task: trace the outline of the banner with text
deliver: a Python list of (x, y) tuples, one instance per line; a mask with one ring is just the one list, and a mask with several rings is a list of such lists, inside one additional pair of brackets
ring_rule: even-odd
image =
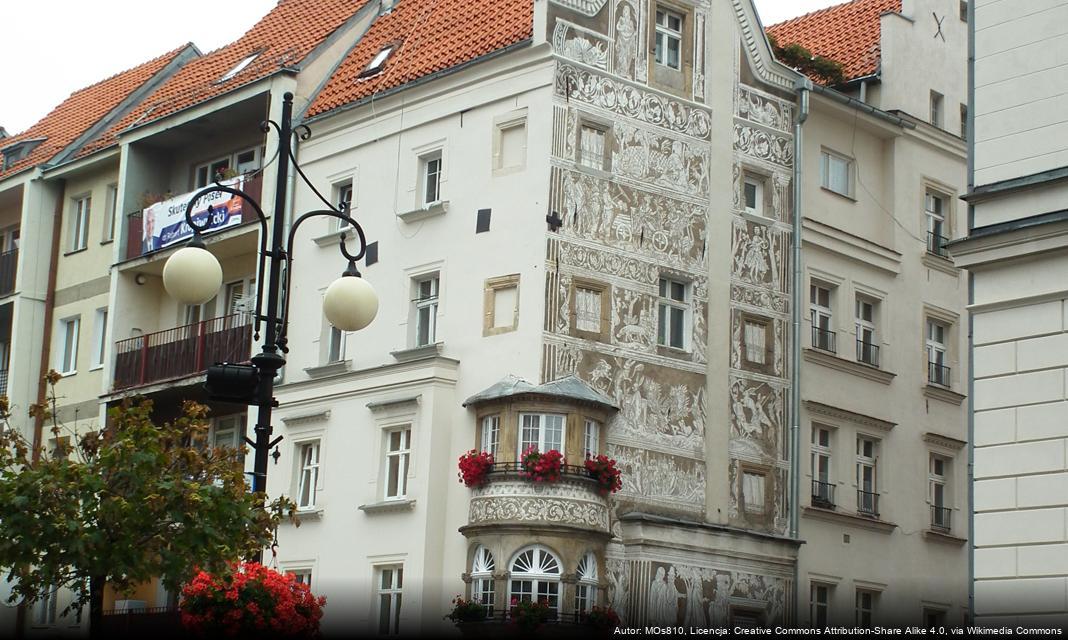
[[(142, 254), (168, 246), (189, 238), (193, 235), (193, 230), (186, 221), (185, 213), (191, 199), (200, 189), (152, 205), (142, 211)], [(227, 192), (217, 191), (201, 196), (196, 202), (192, 210), (192, 219), (201, 228), (207, 220), (208, 225), (205, 231), (236, 225), (242, 223), (242, 209), (244, 200)], [(239, 190), (244, 186), (243, 176), (221, 181), (221, 185)], [(210, 216), (208, 210), (210, 206), (211, 210)]]

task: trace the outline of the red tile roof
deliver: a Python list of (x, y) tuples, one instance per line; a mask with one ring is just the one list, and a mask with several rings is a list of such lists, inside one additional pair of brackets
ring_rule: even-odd
[(872, 75), (878, 71), (880, 63), (880, 44), (881, 36), (880, 15), (887, 12), (901, 12), (902, 0), (854, 0), (817, 11), (768, 27), (767, 32), (782, 46), (797, 43), (813, 53), (842, 63), (846, 80)]
[[(154, 121), (267, 77), (281, 69), (298, 65), (323, 41), (366, 4), (369, 0), (280, 0), (279, 4), (236, 41), (190, 62), (143, 101), (139, 106), (82, 151), (88, 153), (115, 143), (117, 135), (132, 126)], [(231, 80), (220, 83), (220, 79), (244, 59), (258, 51), (258, 56)]]
[[(379, 17), (357, 45), (344, 60), (308, 110), (307, 117), (315, 116), (375, 94), (404, 85), (433, 73), (453, 67), (530, 38), (533, 31), (533, 0), (400, 0), (391, 13)], [(398, 41), (399, 46), (386, 61), (384, 69), (376, 75), (363, 79), (357, 78), (383, 46)]]
[(159, 72), (177, 56), (190, 45), (186, 44), (158, 57), (84, 88), (74, 92), (42, 119), (21, 133), (0, 140), (0, 148), (6, 148), (25, 140), (44, 139), (29, 155), (0, 173), (0, 177), (6, 177), (50, 160), (118, 106), (132, 93)]

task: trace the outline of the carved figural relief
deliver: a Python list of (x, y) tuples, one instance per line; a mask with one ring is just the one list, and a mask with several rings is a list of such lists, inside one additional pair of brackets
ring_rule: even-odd
[(784, 283), (786, 241), (782, 233), (752, 221), (734, 225), (732, 246), (733, 256), (732, 270), (735, 277), (749, 284), (770, 286), (777, 290), (781, 290)]
[(781, 436), (785, 410), (782, 390), (765, 383), (746, 379), (735, 379), (730, 386), (731, 449), (752, 455), (774, 459), (779, 457), (777, 447)]
[(553, 47), (555, 52), (565, 57), (599, 69), (608, 70), (609, 42), (607, 37), (594, 31), (567, 22), (563, 20), (557, 20), (553, 36)]
[(637, 55), (638, 37), (637, 15), (629, 1), (616, 4), (616, 13), (618, 17), (615, 23), (615, 62), (613, 70), (616, 74), (629, 78), (634, 78), (634, 67)]
[(623, 488), (617, 495), (667, 503), (680, 510), (699, 512), (703, 510), (705, 485), (704, 463), (696, 460), (663, 454), (657, 452), (610, 444), (607, 448), (608, 455), (615, 458), (623, 473)]
[(558, 68), (555, 80), (555, 93), (568, 100), (587, 104), (634, 120), (705, 141), (711, 140), (711, 118), (708, 111), (652, 92), (645, 92), (634, 86), (563, 62)]

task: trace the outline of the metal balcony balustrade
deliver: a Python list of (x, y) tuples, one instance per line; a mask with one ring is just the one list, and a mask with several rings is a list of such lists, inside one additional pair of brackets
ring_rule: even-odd
[(864, 363), (875, 367), (879, 367), (879, 346), (859, 339), (856, 342), (856, 358), (858, 362)]
[(862, 515), (877, 518), (879, 517), (878, 500), (879, 496), (877, 493), (857, 490), (857, 512)]
[(19, 249), (14, 249), (6, 252), (0, 253), (0, 296), (8, 295), (14, 292), (15, 286)]
[(931, 505), (931, 526), (933, 530), (944, 532), (949, 532), (951, 528), (951, 517), (952, 509), (936, 505)]
[(836, 346), (836, 334), (834, 331), (822, 329), (817, 326), (812, 326), (812, 347), (821, 350), (833, 353), (837, 353)]
[(6, 395), (7, 392), (9, 371), (6, 369), (0, 369), (0, 395)]
[[(551, 609), (545, 614), (548, 616), (544, 621), (545, 624), (579, 624), (585, 622), (584, 615), (586, 612), (573, 611), (569, 612), (560, 612), (555, 609)], [(489, 624), (506, 622), (514, 626), (518, 615), (514, 608), (504, 609), (493, 609), (487, 608), (487, 619), (475, 622), (469, 622), (466, 624), (471, 624), (488, 623)]]
[(947, 367), (934, 362), (929, 362), (928, 373), (928, 380), (930, 384), (949, 387), (951, 379), (951, 369)]
[[(526, 471), (521, 462), (494, 462), (489, 470), (489, 474), (498, 473), (520, 473)], [(561, 464), (561, 476), (576, 476), (586, 478), (590, 478), (591, 476), (588, 470), (583, 466)]]
[(116, 345), (114, 389), (118, 390), (141, 386), (159, 381), (198, 374), (217, 362), (245, 362), (251, 358), (252, 326), (252, 314), (238, 313), (205, 320), (195, 323), (119, 341)]
[(944, 246), (949, 242), (948, 238), (932, 232), (927, 232), (927, 253), (948, 259), (950, 256), (948, 251)]
[(831, 483), (813, 480), (811, 490), (812, 502), (813, 506), (833, 509), (835, 505), (834, 493), (835, 485)]

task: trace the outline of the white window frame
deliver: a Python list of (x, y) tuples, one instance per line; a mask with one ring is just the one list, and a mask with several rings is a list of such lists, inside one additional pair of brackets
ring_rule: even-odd
[(383, 70), (386, 63), (398, 45), (395, 43), (391, 43), (382, 47), (375, 55), (358, 77), (363, 78), (369, 77), (375, 75)]
[(82, 250), (87, 247), (88, 241), (92, 196), (87, 194), (73, 200), (68, 252), (73, 252)]
[(936, 127), (942, 128), (944, 123), (944, 95), (931, 89), (930, 94), (930, 123)]
[(318, 504), (317, 500), (321, 475), (321, 465), (322, 455), (321, 440), (312, 440), (294, 444), (298, 454), (297, 465), (298, 479), (296, 501), (299, 510), (315, 510)]
[(600, 424), (598, 421), (588, 418), (584, 419), (584, 458), (595, 458), (599, 452), (599, 446)]
[[(836, 334), (833, 322), (833, 307), (835, 287), (822, 282), (812, 281), (810, 285), (810, 322), (815, 329), (832, 334)], [(817, 334), (813, 333), (813, 342), (818, 344), (813, 344), (812, 347), (836, 352), (836, 344), (831, 344), (834, 340), (829, 340), (824, 344), (824, 333)], [(820, 291), (824, 291), (828, 294), (826, 304), (820, 301)], [(818, 334), (820, 339), (815, 339)]]
[[(856, 340), (861, 343), (877, 347), (876, 322), (878, 318), (878, 301), (862, 294), (856, 294), (854, 308)], [(866, 363), (878, 366), (878, 357), (873, 349), (869, 349), (873, 362)], [(857, 344), (857, 361), (862, 361), (862, 353), (860, 344)]]
[(496, 458), (497, 457), (500, 443), (500, 428), (501, 414), (483, 416), (481, 423), (481, 432), (480, 436), (481, 452), (488, 453)]
[[(522, 549), (514, 555), (509, 567), (508, 602), (515, 598), (521, 601), (535, 601), (546, 599), (553, 614), (558, 613), (560, 606), (562, 566), (558, 557), (546, 548), (537, 545)], [(519, 568), (519, 560), (529, 552), (531, 553), (530, 560), (524, 568)], [(516, 583), (529, 583), (529, 588), (524, 588), (525, 585)]]
[(57, 359), (56, 366), (57, 371), (63, 375), (72, 375), (77, 373), (77, 361), (80, 332), (80, 316), (73, 316), (59, 320), (60, 329), (58, 333), (59, 339), (58, 348), (56, 352)]
[[(928, 501), (932, 507), (942, 509), (952, 509), (950, 498), (950, 481), (951, 459), (944, 455), (929, 453), (928, 474)], [(952, 523), (947, 521), (939, 524), (945, 529), (949, 529)], [(938, 524), (935, 520), (935, 513), (932, 509), (931, 518), (932, 525)], [(938, 466), (941, 466), (941, 472), (939, 472)]]
[[(866, 505), (862, 505), (858, 496), (857, 511), (864, 513), (878, 513), (879, 484), (878, 479), (878, 457), (880, 441), (876, 438), (863, 434), (858, 434), (856, 440), (856, 485), (858, 491), (873, 494), (871, 509), (866, 509)], [(868, 455), (865, 451), (864, 443), (871, 443), (871, 455)], [(867, 481), (870, 474), (870, 483)]]
[(105, 244), (114, 240), (114, 230), (116, 217), (118, 196), (118, 184), (110, 184), (106, 186), (104, 221), (101, 244)]
[[(245, 445), (244, 439), (246, 434), (247, 424), (247, 415), (242, 413), (219, 417), (212, 419), (211, 432), (211, 442), (213, 447), (230, 447), (240, 449)], [(221, 442), (223, 435), (229, 435), (228, 442)]]
[(579, 331), (600, 334), (602, 328), (603, 306), (603, 289), (576, 285), (575, 290), (575, 329)]
[[(524, 111), (523, 115), (508, 117), (495, 123), (494, 128), (493, 151), (493, 165), (495, 174), (509, 173), (522, 170), (526, 167), (526, 161), (528, 145), (527, 119)], [(505, 165), (505, 138), (510, 133), (522, 136), (521, 153), (518, 164)], [(522, 130), (521, 134), (516, 133), (517, 128)]]
[[(440, 273), (435, 272), (413, 278), (413, 291), (414, 297), (412, 301), (415, 330), (413, 337), (413, 346), (417, 348), (437, 343), (437, 319), (440, 295)], [(429, 283), (429, 290), (425, 296), (423, 292), (423, 283)], [(426, 340), (421, 339), (425, 328)]]
[[(743, 209), (749, 214), (763, 217), (765, 212), (764, 199), (765, 181), (757, 177), (744, 173), (742, 185), (742, 201)], [(748, 201), (748, 188), (753, 187), (754, 197), (754, 201), (751, 207)]]
[(327, 345), (326, 354), (326, 363), (331, 364), (344, 361), (346, 353), (346, 346), (348, 333), (331, 325), (328, 325)]
[[(262, 161), (262, 153), (260, 147), (253, 146), (235, 151), (224, 156), (218, 157), (206, 162), (198, 164), (194, 167), (193, 175), (194, 179), (193, 189), (202, 189), (215, 182), (214, 177), (217, 172), (232, 168), (237, 174), (244, 174), (259, 168)], [(250, 162), (239, 162), (239, 157), (252, 152), (254, 159)]]
[[(411, 456), (411, 445), (412, 429), (410, 424), (388, 429), (383, 432), (384, 440), (383, 485), (383, 497), (384, 501), (403, 500), (408, 499), (408, 475), (410, 470)], [(395, 449), (393, 441), (394, 434), (399, 435)], [(392, 466), (396, 459), (396, 467)]]
[(56, 614), (58, 595), (58, 587), (49, 585), (45, 590), (41, 597), (34, 605), (34, 610), (33, 614), (35, 627), (46, 627), (56, 625)]
[[(685, 23), (685, 15), (668, 7), (657, 5), (655, 9), (655, 29), (654, 60), (656, 64), (678, 71), (682, 70), (683, 54), (683, 35)], [(672, 42), (678, 55), (673, 64), (670, 56)], [(671, 26), (671, 18), (677, 19), (679, 28), (675, 29)]]
[[(871, 626), (874, 616), (877, 594), (879, 593), (871, 590), (858, 588), (855, 592), (855, 622), (856, 626), (866, 628)], [(864, 602), (866, 596), (867, 603)]]
[[(831, 593), (833, 586), (828, 584), (815, 582), (810, 582), (810, 626), (817, 628), (823, 628), (828, 624), (829, 620)], [(820, 592), (822, 589), (822, 601), (820, 598)], [(822, 608), (822, 616), (819, 615)]]
[[(340, 209), (343, 202), (346, 206), (343, 213), (351, 216), (354, 205), (355, 197), (354, 177), (337, 183), (332, 186), (332, 204)], [(329, 232), (343, 232), (350, 228), (349, 224), (340, 218), (331, 218), (329, 222)]]
[[(519, 437), (517, 439), (517, 459), (521, 459), (525, 449), (533, 444), (541, 454), (554, 449), (565, 455), (566, 437), (566, 415), (562, 414), (521, 412), (518, 418)], [(556, 438), (549, 438), (549, 433), (559, 431), (558, 447)], [(532, 431), (535, 435), (536, 440), (529, 437)], [(550, 426), (549, 422), (556, 423)]]
[(108, 308), (102, 307), (95, 310), (94, 325), (94, 329), (93, 352), (91, 362), (90, 370), (102, 368), (107, 344), (107, 330)]
[(473, 555), (470, 575), (471, 579), (471, 598), (478, 601), (486, 609), (487, 617), (492, 618), (495, 604), (495, 581), (493, 575), (495, 568), (495, 560), (492, 554), (485, 546), (479, 545)]
[[(833, 486), (833, 435), (830, 428), (823, 425), (813, 424), (811, 430), (811, 450), (810, 457), (812, 480)], [(828, 500), (833, 502), (833, 496), (825, 496)]]
[[(672, 349), (689, 350), (689, 344), (691, 305), (691, 283), (669, 277), (661, 276), (658, 282), (658, 322), (657, 341), (658, 345)], [(681, 313), (681, 336), (676, 336), (672, 326), (677, 315)], [(676, 291), (673, 285), (682, 286), (681, 298), (676, 297)]]
[[(374, 572), (376, 596), (376, 617), (379, 635), (398, 635), (403, 591), (403, 564), (391, 564), (389, 565), (377, 565)], [(390, 572), (387, 579), (386, 571)]]
[[(854, 161), (847, 156), (823, 148), (821, 152), (820, 171), (821, 187), (852, 199), (854, 176)], [(836, 170), (840, 168), (844, 173), (844, 186), (839, 183), (839, 177)]]
[[(442, 187), (444, 168), (443, 153), (441, 149), (437, 149), (419, 156), (419, 204), (422, 208), (427, 209), (442, 202)], [(433, 198), (429, 198), (432, 184), (433, 186)]]
[(929, 235), (927, 249), (929, 253), (942, 256), (946, 255), (944, 247), (933, 246), (939, 237), (949, 240), (947, 210), (950, 199), (945, 193), (931, 189), (926, 189), (924, 199), (925, 218), (926, 228)]
[(574, 612), (585, 612), (597, 604), (598, 576), (597, 560), (593, 552), (587, 552), (579, 561), (576, 572), (577, 582), (575, 591)]
[[(934, 364), (944, 368), (947, 358), (947, 342), (950, 329), (949, 325), (939, 320), (928, 317), (926, 321), (925, 341), (928, 365), (928, 376), (930, 384), (938, 384), (949, 387), (950, 380), (931, 380), (931, 365)], [(940, 339), (936, 335), (935, 327), (941, 329)], [(941, 368), (938, 375), (942, 375)]]

